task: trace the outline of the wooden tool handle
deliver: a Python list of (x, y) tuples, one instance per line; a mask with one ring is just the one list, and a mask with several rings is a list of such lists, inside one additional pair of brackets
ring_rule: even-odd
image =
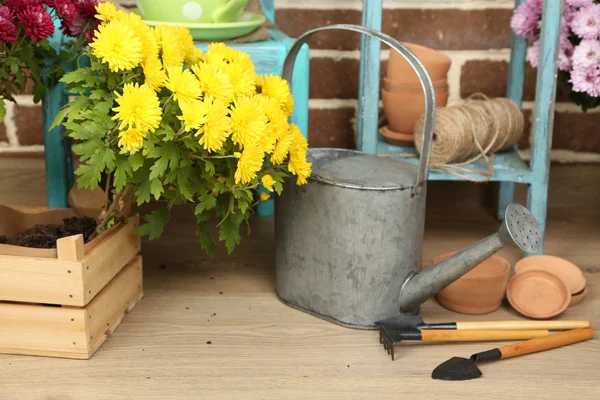
[(423, 341), (490, 341), (513, 340), (520, 340), (525, 339), (538, 338), (550, 335), (549, 330), (461, 330), (422, 330), (421, 335)]
[(518, 356), (547, 350), (591, 339), (594, 335), (594, 330), (591, 328), (586, 328), (582, 329), (577, 329), (559, 333), (548, 336), (533, 339), (520, 343), (500, 348), (501, 355), (501, 359), (504, 359)]
[(560, 330), (566, 330), (584, 328), (590, 327), (590, 322), (586, 320), (553, 321), (530, 321), (524, 320), (520, 321), (517, 320), (513, 321), (492, 321), (470, 322), (456, 322), (457, 329), (462, 330), (477, 330), (486, 329), (509, 330), (537, 329)]

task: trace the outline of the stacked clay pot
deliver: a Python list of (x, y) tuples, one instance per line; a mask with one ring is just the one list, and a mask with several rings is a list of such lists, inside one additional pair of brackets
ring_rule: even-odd
[[(379, 131), (388, 142), (398, 145), (412, 145), (414, 140), (413, 128), (417, 120), (425, 112), (425, 101), (423, 89), (417, 75), (405, 59), (399, 53), (392, 51), (388, 62), (387, 73), (383, 80), (381, 94), (388, 125)], [(447, 74), (451, 64), (450, 58), (441, 52), (422, 46), (410, 43), (403, 43), (424, 65), (433, 83), (436, 100), (436, 107), (443, 107), (447, 104), (448, 94)]]

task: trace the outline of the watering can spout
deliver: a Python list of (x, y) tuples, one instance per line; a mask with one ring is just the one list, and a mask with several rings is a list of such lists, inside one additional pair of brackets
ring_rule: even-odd
[(404, 283), (400, 295), (400, 308), (403, 313), (414, 313), (418, 312), (420, 305), (450, 284), (461, 277), (508, 244), (514, 245), (527, 253), (538, 253), (542, 247), (543, 239), (540, 228), (536, 220), (526, 208), (517, 204), (512, 204), (507, 208), (504, 220), (498, 232), (472, 245), (426, 269), (409, 277)]

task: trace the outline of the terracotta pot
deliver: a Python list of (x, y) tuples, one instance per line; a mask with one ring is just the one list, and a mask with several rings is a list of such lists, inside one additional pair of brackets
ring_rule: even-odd
[[(409, 48), (424, 65), (433, 82), (445, 78), (451, 65), (451, 59), (445, 54), (430, 48), (410, 43), (402, 43)], [(412, 83), (418, 83), (418, 77), (412, 68), (404, 58), (394, 51), (390, 53), (387, 70), (387, 77), (395, 82)]]
[(414, 134), (408, 134), (398, 133), (390, 130), (388, 126), (383, 126), (379, 131), (386, 141), (392, 144), (399, 146), (414, 146)]
[[(422, 90), (405, 90), (394, 92), (389, 92), (383, 89), (382, 96), (384, 110), (388, 120), (388, 126), (390, 130), (397, 133), (412, 134), (415, 123), (425, 111), (425, 99)], [(448, 96), (448, 90), (436, 92), (436, 107), (443, 107), (447, 104)]]
[[(418, 90), (423, 91), (422, 87), (420, 83), (415, 83), (417, 84), (398, 82), (390, 79), (384, 76), (383, 81), (383, 88), (389, 92), (405, 90), (411, 90), (416, 91)], [(443, 90), (447, 90), (449, 85), (446, 78), (432, 82), (435, 91)]]
[[(438, 302), (444, 307), (453, 311), (465, 314), (484, 314), (492, 312), (498, 309), (502, 302), (509, 279), (510, 267), (510, 263), (505, 259), (497, 255), (493, 255), (487, 259), (462, 277), (445, 288), (436, 295)], [(433, 262), (434, 264), (456, 253), (457, 252), (450, 252), (434, 258)]]
[(506, 293), (509, 301), (513, 308), (521, 314), (528, 317), (538, 319), (548, 319), (556, 316), (560, 314), (569, 306), (571, 299), (571, 294), (565, 284), (558, 276), (544, 270), (532, 269), (514, 275), (509, 284)]

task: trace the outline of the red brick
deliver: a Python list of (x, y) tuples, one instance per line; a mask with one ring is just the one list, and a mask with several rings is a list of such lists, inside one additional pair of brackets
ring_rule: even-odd
[[(466, 10), (448, 9), (385, 9), (383, 14), (382, 31), (399, 40), (417, 43), (437, 49), (456, 50), (509, 48), (511, 36), (509, 22), (512, 11), (508, 9)], [(279, 27), (290, 36), (297, 37), (310, 29), (340, 23), (361, 24), (361, 10), (311, 10), (281, 9), (277, 11), (276, 22)], [(311, 48), (326, 49), (355, 50), (359, 48), (360, 34), (338, 31), (320, 32), (309, 41)]]
[(325, 109), (311, 109), (309, 115), (309, 143), (310, 147), (355, 148), (355, 144), (353, 122), (356, 113), (354, 108), (349, 108)]
[[(359, 64), (359, 60), (344, 58), (339, 59), (329, 58), (311, 58), (310, 75), (310, 97), (317, 99), (331, 99), (335, 98), (342, 99), (356, 99), (358, 96)], [(380, 72), (382, 76), (386, 73), (387, 62), (383, 62), (381, 66)]]
[(589, 113), (585, 114), (575, 113), (555, 113), (554, 128), (552, 148), (557, 149), (564, 149), (579, 152), (583, 152), (600, 153), (600, 134), (598, 134), (598, 128), (600, 125), (600, 113)]
[(15, 108), (15, 119), (20, 146), (21, 145), (25, 146), (30, 145), (39, 145), (43, 144), (43, 133), (42, 110), (40, 106), (27, 106), (17, 105)]

